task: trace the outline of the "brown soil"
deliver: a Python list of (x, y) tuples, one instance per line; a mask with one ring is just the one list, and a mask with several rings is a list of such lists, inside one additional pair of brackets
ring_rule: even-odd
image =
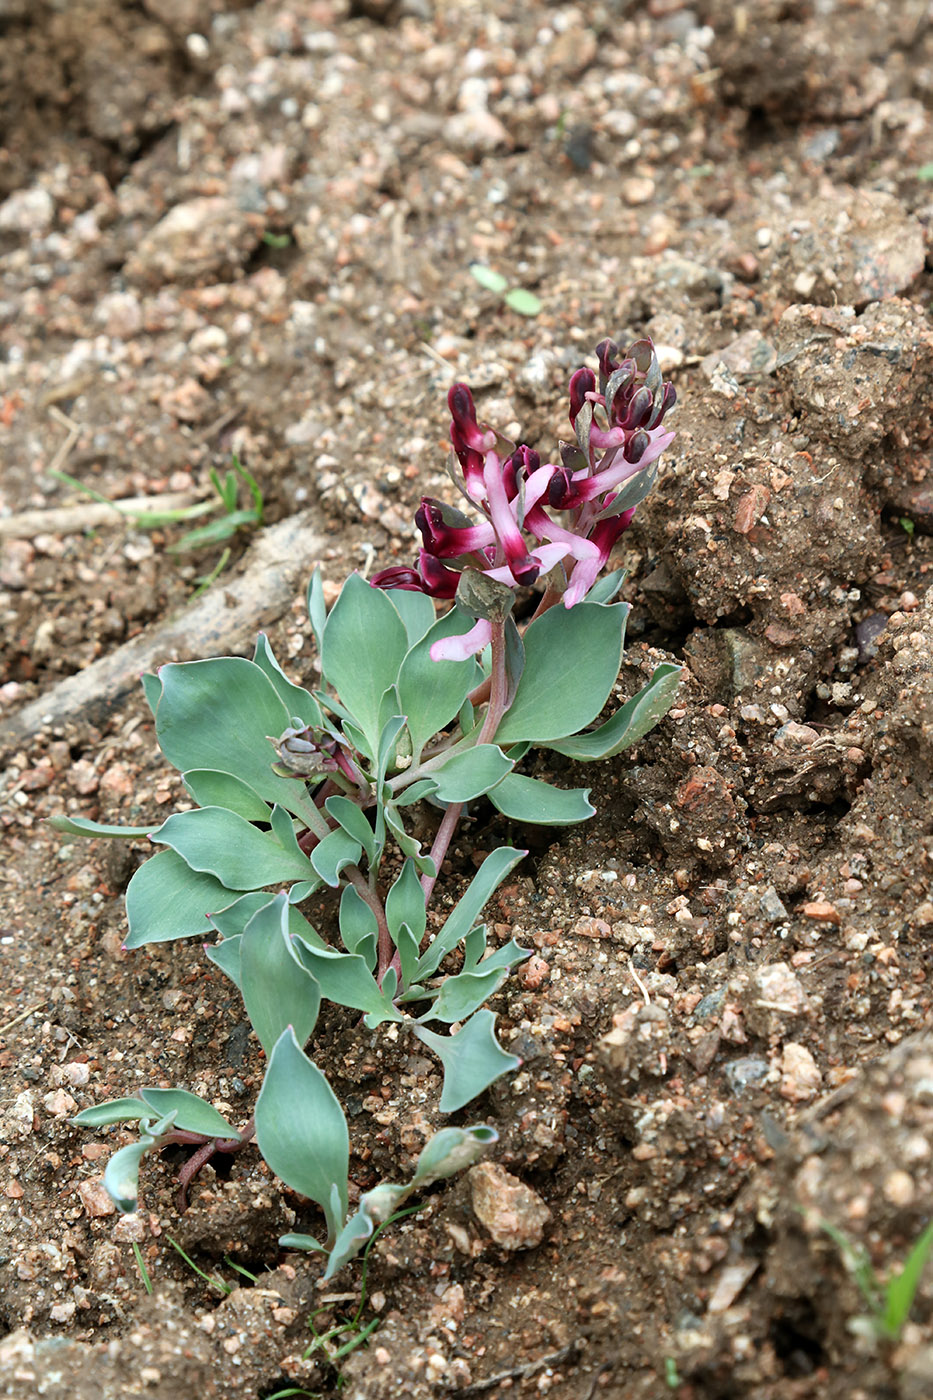
[[(444, 1395), (726, 1399), (933, 1395), (933, 1266), (898, 1346), (873, 1346), (849, 1330), (864, 1304), (823, 1221), (865, 1246), (881, 1275), (899, 1265), (933, 1211), (933, 816), (933, 470), (929, 159), (933, 144), (933, 25), (926, 0), (711, 0), (540, 6), (272, 0), (251, 7), (217, 0), (0, 0), (0, 443), (0, 734), (5, 858), (0, 876), (0, 1358), (5, 1395), (267, 1397), (283, 1389), (355, 1400)], [(577, 832), (543, 833), (490, 913), (495, 935), (532, 945), (540, 960), (498, 997), (499, 1025), (524, 1065), (473, 1109), (502, 1135), (494, 1159), (544, 1199), (551, 1218), (539, 1247), (506, 1253), (479, 1224), (465, 1178), (436, 1189), (374, 1248), (364, 1318), (381, 1317), (372, 1342), (335, 1368), (303, 1354), (315, 1325), (356, 1307), (358, 1265), (321, 1290), (318, 1262), (278, 1251), (278, 1234), (315, 1218), (246, 1150), (224, 1177), (204, 1172), (187, 1215), (176, 1215), (170, 1154), (144, 1168), (142, 1213), (119, 1220), (99, 1186), (104, 1158), (125, 1135), (73, 1128), (75, 1110), (145, 1083), (183, 1084), (245, 1121), (263, 1069), (240, 1008), (194, 942), (124, 954), (122, 893), (143, 849), (61, 841), (43, 821), (60, 810), (128, 823), (172, 810), (181, 786), (158, 755), (142, 698), (60, 717), (25, 737), (15, 715), (62, 680), (179, 611), (221, 550), (173, 554), (181, 529), (5, 527), (20, 512), (83, 502), (51, 472), (62, 469), (110, 498), (206, 489), (236, 450), (263, 485), (269, 523), (306, 509), (328, 542), (320, 562), (331, 585), (360, 565), (409, 561), (417, 497), (444, 493), (444, 391), (454, 377), (473, 384), (482, 416), (548, 451), (563, 433), (567, 376), (605, 334), (654, 337), (681, 397), (661, 483), (623, 543), (633, 609), (623, 693), (664, 657), (687, 666), (677, 708), (637, 751), (566, 779), (592, 783), (599, 816)], [(356, 1186), (403, 1173), (440, 1117), (435, 1064), (332, 1015), (313, 1050), (350, 1109)], [(299, 591), (270, 636), (297, 679), (314, 674), (309, 632)], [(476, 259), (541, 297), (541, 315), (522, 320), (472, 280)], [(511, 833), (478, 810), (454, 850), (452, 878)], [(221, 1301), (167, 1243), (171, 1236), (201, 1270), (240, 1286)], [(134, 1242), (157, 1291), (145, 1296)], [(250, 543), (236, 539), (226, 579)]]

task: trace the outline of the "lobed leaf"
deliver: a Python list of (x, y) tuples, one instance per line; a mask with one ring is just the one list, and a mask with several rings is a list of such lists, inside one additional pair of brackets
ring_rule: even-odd
[(520, 1066), (520, 1059), (503, 1051), (495, 1037), (495, 1014), (485, 1009), (476, 1012), (464, 1025), (461, 1030), (450, 1036), (444, 1036), (427, 1030), (418, 1024), (414, 1028), (416, 1036), (437, 1054), (444, 1067), (443, 1088), (439, 1107), (442, 1112), (454, 1112), (482, 1092), (498, 1078)]
[(323, 724), (323, 717), (318, 703), (306, 689), (291, 682), (287, 677), (275, 657), (266, 633), (259, 633), (252, 660), (265, 673), (292, 719), (297, 719), (309, 727), (318, 728)]
[(269, 822), (272, 808), (251, 787), (233, 774), (207, 769), (194, 769), (182, 774), (185, 787), (199, 807), (223, 807), (250, 821)]
[(174, 850), (192, 870), (211, 874), (230, 890), (254, 890), (269, 885), (304, 879), (310, 874), (308, 858), (299, 849), (295, 840), (288, 847), (275, 838), (283, 833), (281, 826), (278, 833), (263, 831), (235, 813), (223, 807), (207, 807), (173, 814), (152, 835), (151, 839)]
[(227, 908), (230, 904), (231, 891), (213, 875), (192, 870), (175, 850), (165, 850), (148, 859), (134, 874), (128, 885), (125, 898), (129, 930), (124, 946), (129, 949), (152, 943), (168, 941), (209, 932), (212, 927), (208, 911)]
[(417, 974), (419, 979), (434, 974), (444, 958), (469, 933), (492, 894), (501, 882), (528, 852), (516, 848), (501, 847), (491, 853), (477, 872), (467, 889), (418, 963)]
[(439, 801), (457, 803), (466, 802), (489, 792), (510, 773), (514, 765), (513, 760), (507, 757), (496, 744), (482, 744), (452, 754), (436, 767), (432, 765), (426, 774), (437, 784), (436, 795)]

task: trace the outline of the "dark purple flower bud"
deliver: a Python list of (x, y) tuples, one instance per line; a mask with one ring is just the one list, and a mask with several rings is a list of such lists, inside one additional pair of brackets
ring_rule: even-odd
[(313, 777), (323, 773), (337, 771), (338, 764), (334, 756), (337, 741), (323, 735), (320, 743), (315, 738), (315, 731), (310, 728), (301, 729), (289, 727), (278, 738), (268, 737), (279, 755), (279, 763), (272, 767), (283, 776)]
[(638, 429), (627, 438), (624, 450), (625, 461), (633, 465), (640, 462), (651, 441), (649, 433), (643, 429)]
[(461, 574), (448, 568), (425, 550), (421, 550), (419, 560), (424, 583), (423, 591), (433, 597), (443, 599), (454, 599)]
[(540, 456), (538, 452), (522, 443), (502, 465), (502, 474), (508, 498), (512, 500), (518, 495), (522, 481), (540, 467)]
[(576, 419), (586, 400), (586, 394), (595, 392), (596, 386), (596, 379), (593, 371), (585, 367), (581, 367), (572, 376), (569, 384), (570, 406), (569, 416), (572, 425), (575, 425)]
[(451, 438), (456, 448), (460, 444), (476, 452), (483, 453), (490, 450), (495, 442), (494, 435), (488, 429), (482, 430), (477, 422), (475, 407), (469, 387), (463, 383), (456, 383), (450, 389), (448, 395), (448, 404), (452, 418)]
[(548, 489), (548, 503), (552, 508), (561, 510), (572, 509), (578, 502), (576, 498), (578, 494), (569, 470), (565, 468), (558, 468), (554, 473), (550, 481)]
[(411, 567), (395, 566), (384, 569), (373, 577), (370, 581), (372, 587), (384, 590), (395, 589), (420, 592), (424, 591), (423, 581), (417, 570)]
[(619, 354), (619, 346), (609, 338), (597, 344), (596, 353), (599, 362), (601, 378), (606, 381), (619, 366), (615, 357)]
[(652, 392), (645, 385), (636, 390), (629, 401), (624, 419), (621, 424), (628, 430), (640, 428), (646, 425), (652, 414), (654, 407), (654, 400)]

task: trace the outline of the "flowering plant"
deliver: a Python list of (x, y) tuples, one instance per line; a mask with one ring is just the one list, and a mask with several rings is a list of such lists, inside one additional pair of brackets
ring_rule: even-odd
[[(179, 1141), (198, 1148), (180, 1174), (181, 1192), (212, 1153), (237, 1151), (253, 1137), (273, 1171), (324, 1214), (324, 1240), (289, 1234), (282, 1243), (326, 1252), (328, 1277), (353, 1256), (410, 1193), (473, 1162), (497, 1135), (487, 1125), (442, 1129), (428, 1142), (407, 1184), (376, 1183), (348, 1213), (349, 1139), (343, 1109), (307, 1050), (324, 998), (360, 1014), (370, 1032), (388, 1023), (432, 1049), (444, 1068), (440, 1113), (456, 1112), (520, 1062), (499, 1045), (487, 999), (529, 954), (512, 940), (491, 951), (480, 915), (490, 895), (527, 852), (506, 845), (489, 854), (458, 902), (428, 931), (429, 903), (465, 804), (484, 798), (510, 819), (555, 827), (592, 816), (587, 789), (562, 789), (516, 770), (533, 745), (584, 761), (612, 757), (644, 736), (672, 704), (680, 667), (661, 664), (641, 691), (594, 729), (618, 675), (628, 606), (614, 601), (624, 575), (597, 576), (656, 478), (656, 459), (674, 436), (662, 425), (675, 393), (662, 379), (651, 341), (641, 340), (622, 357), (609, 340), (597, 347), (599, 374), (580, 368), (570, 380), (570, 417), (577, 442), (561, 445), (559, 464), (541, 464), (537, 453), (478, 423), (470, 389), (459, 383), (449, 393), (458, 489), (482, 517), (480, 524), (442, 502), (425, 497), (415, 517), (423, 541), (416, 567), (386, 569), (371, 581), (351, 574), (328, 615), (319, 571), (311, 578), (307, 599), (323, 686), (311, 692), (287, 679), (262, 634), (251, 660), (234, 657), (167, 665), (142, 680), (163, 755), (179, 769), (195, 806), (152, 826), (119, 829), (80, 818), (56, 818), (55, 826), (72, 835), (147, 837), (162, 849), (138, 868), (127, 889), (128, 948), (212, 932), (221, 936), (205, 953), (235, 983), (268, 1062), (253, 1118), (237, 1132), (214, 1107), (186, 1090), (153, 1088), (85, 1110), (75, 1121), (90, 1126), (137, 1120), (141, 1135), (111, 1158), (104, 1182), (120, 1209), (135, 1210), (143, 1154)], [(323, 937), (300, 907), (328, 890), (339, 893), (335, 937)], [(429, 851), (411, 831), (407, 812), (420, 802), (440, 813)], [(542, 581), (530, 623), (521, 632), (513, 614), (519, 592)], [(435, 598), (454, 604), (438, 618)]]

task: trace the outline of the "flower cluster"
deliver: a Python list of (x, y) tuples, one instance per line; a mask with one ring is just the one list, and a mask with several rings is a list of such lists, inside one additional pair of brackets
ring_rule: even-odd
[[(454, 484), (485, 519), (478, 525), (460, 511), (436, 499), (424, 497), (415, 517), (423, 541), (417, 567), (385, 569), (372, 580), (374, 587), (406, 589), (445, 599), (454, 599), (463, 569), (471, 568), (508, 587), (528, 586), (543, 576), (569, 609), (584, 598), (656, 477), (652, 465), (675, 436), (662, 422), (677, 396), (672, 385), (663, 381), (652, 341), (636, 341), (623, 356), (610, 339), (597, 346), (599, 377), (589, 368), (578, 369), (569, 381), (570, 417), (577, 443), (561, 445), (561, 464), (541, 463), (539, 454), (525, 444), (515, 447), (487, 425), (478, 423), (470, 388), (459, 382), (450, 389), (451, 440), (462, 474)], [(480, 650), (488, 640), (489, 624), (482, 618), (466, 637), (438, 644), (438, 656), (462, 656)], [(561, 512), (562, 524), (549, 511)]]

